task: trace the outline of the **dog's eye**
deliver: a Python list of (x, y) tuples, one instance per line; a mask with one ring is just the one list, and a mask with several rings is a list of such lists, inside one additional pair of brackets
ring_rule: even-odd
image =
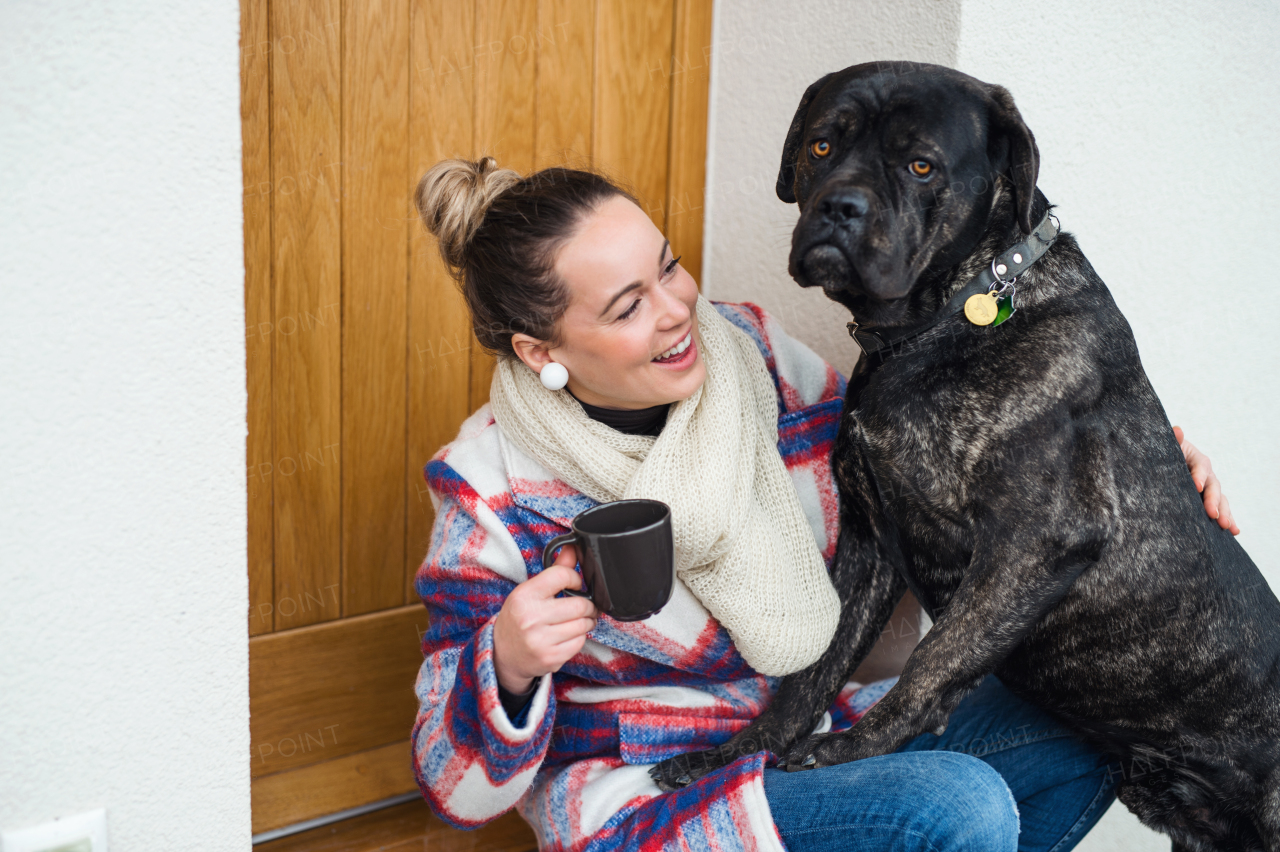
[(825, 157), (830, 153), (831, 147), (829, 143), (822, 138), (811, 143), (810, 149), (814, 156), (819, 157)]
[(933, 169), (932, 164), (925, 160), (917, 160), (910, 163), (908, 167), (913, 174), (918, 177), (926, 177), (930, 175)]

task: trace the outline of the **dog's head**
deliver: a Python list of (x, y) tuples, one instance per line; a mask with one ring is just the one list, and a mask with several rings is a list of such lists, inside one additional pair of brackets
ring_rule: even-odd
[(826, 294), (869, 322), (887, 325), (902, 321), (910, 298), (921, 285), (970, 255), (987, 227), (999, 179), (1011, 193), (1015, 218), (1022, 231), (1030, 234), (1039, 158), (1034, 138), (1006, 90), (944, 67), (915, 63), (868, 63), (822, 77), (805, 91), (786, 138), (776, 190), (782, 201), (799, 203), (802, 213), (794, 231), (788, 270), (801, 286), (822, 286)]

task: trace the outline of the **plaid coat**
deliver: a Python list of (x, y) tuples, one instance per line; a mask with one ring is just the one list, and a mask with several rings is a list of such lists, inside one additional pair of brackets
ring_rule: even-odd
[[(415, 691), (420, 704), (412, 734), (415, 776), (432, 810), (454, 827), (474, 828), (515, 807), (534, 829), (543, 850), (784, 850), (772, 821), (761, 778), (768, 754), (748, 756), (680, 791), (661, 793), (646, 773), (651, 764), (681, 752), (719, 745), (766, 708), (779, 680), (756, 673), (741, 659), (727, 633), (678, 580), (670, 604), (646, 621), (622, 624), (603, 614), (580, 652), (555, 673), (542, 676), (528, 708), (514, 725), (500, 703), (492, 660), (494, 619), (513, 586), (540, 571), (543, 544), (569, 529), (571, 518), (595, 504), (507, 441), (485, 404), (463, 424), (456, 440), (440, 450), (424, 470), (437, 513), (430, 548), (416, 576), (416, 588), (431, 616)], [(837, 496), (828, 461), (842, 408), (846, 380), (753, 304), (715, 304), (718, 311), (756, 341), (778, 388), (779, 446), (828, 566), (834, 552), (838, 527)], [(851, 726), (893, 683), (889, 680), (863, 687), (849, 683), (818, 730)]]

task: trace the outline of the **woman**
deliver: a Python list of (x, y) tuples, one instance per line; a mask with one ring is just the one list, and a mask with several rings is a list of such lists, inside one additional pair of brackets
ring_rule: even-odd
[[(827, 461), (844, 394), (844, 379), (754, 306), (707, 302), (634, 198), (599, 175), (553, 168), (523, 178), (486, 160), (441, 162), (423, 176), (416, 199), (421, 216), (463, 287), (476, 335), (498, 357), (489, 404), (475, 412), (425, 469), (438, 516), (416, 586), (431, 614), (417, 688), (420, 710), (412, 733), (416, 778), (434, 812), (457, 827), (476, 827), (515, 806), (536, 831), (542, 849), (984, 849), (1070, 849), (1113, 801), (1113, 766), (990, 678), (955, 710), (945, 736), (923, 735), (890, 755), (793, 775), (769, 767), (761, 751), (674, 793), (662, 793), (646, 770), (669, 755), (722, 743), (764, 709), (781, 676), (813, 663), (829, 642), (840, 607), (826, 573), (835, 546), (837, 497)], [(558, 594), (581, 587), (572, 546), (542, 571), (541, 547), (597, 502), (640, 496), (671, 503), (679, 580), (669, 605), (645, 622), (622, 623), (597, 614), (589, 600)], [(844, 689), (819, 729), (851, 726), (893, 684), (891, 680)], [(1225, 527), (1232, 523), (1206, 460), (1191, 454), (1192, 471)]]

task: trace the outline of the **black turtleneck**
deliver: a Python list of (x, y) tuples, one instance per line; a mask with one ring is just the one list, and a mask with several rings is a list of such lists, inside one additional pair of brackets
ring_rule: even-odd
[[(578, 400), (588, 417), (625, 434), (657, 436), (663, 428), (670, 408), (670, 403), (637, 410), (622, 410), (597, 407)], [(536, 678), (534, 682), (524, 694), (513, 694), (498, 684), (500, 701), (509, 718), (516, 724), (522, 725), (524, 712), (531, 700), (538, 682)]]
[(577, 400), (589, 418), (626, 434), (656, 436), (660, 433), (665, 423), (671, 404), (665, 404), (637, 410), (626, 409), (622, 410), (597, 407)]

